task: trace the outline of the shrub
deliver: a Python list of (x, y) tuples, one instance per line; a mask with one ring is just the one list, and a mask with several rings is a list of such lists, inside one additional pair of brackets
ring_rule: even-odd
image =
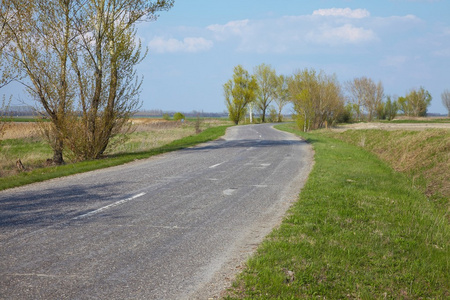
[(183, 114), (179, 112), (178, 112), (174, 114), (173, 119), (176, 121), (180, 120), (184, 120), (185, 118), (184, 114)]

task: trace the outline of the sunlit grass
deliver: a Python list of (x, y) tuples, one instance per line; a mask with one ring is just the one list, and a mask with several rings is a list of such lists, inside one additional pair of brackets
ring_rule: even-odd
[(259, 299), (448, 299), (450, 295), (449, 241), (450, 237), (449, 225), (445, 217), (446, 211), (438, 210), (414, 185), (408, 177), (397, 172), (374, 155), (356, 146), (320, 135), (299, 133), (287, 124), (281, 128), (300, 134), (311, 142), (315, 151), (315, 165), (300, 195), (299, 200), (292, 208), (280, 227), (273, 232), (259, 248), (256, 255), (248, 261), (247, 267), (235, 283), (228, 298)]

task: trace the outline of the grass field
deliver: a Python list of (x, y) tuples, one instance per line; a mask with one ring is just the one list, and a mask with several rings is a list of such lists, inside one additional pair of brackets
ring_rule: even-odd
[(414, 181), (407, 176), (394, 170), (375, 155), (357, 146), (317, 133), (308, 134), (298, 132), (290, 125), (282, 125), (283, 129), (301, 135), (313, 145), (315, 152), (315, 165), (297, 203), (291, 209), (280, 227), (273, 232), (258, 249), (256, 254), (248, 261), (247, 266), (228, 293), (228, 299), (448, 299), (450, 295), (450, 254), (449, 250), (450, 230), (446, 215), (449, 209), (440, 209), (416, 187)]

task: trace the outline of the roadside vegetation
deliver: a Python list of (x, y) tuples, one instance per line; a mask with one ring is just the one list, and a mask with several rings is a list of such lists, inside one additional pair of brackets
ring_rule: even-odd
[[(412, 164), (420, 148), (426, 148), (426, 144), (440, 145), (435, 152), (423, 149), (423, 156), (416, 159), (425, 160), (431, 157), (437, 163), (448, 164), (448, 134), (438, 130), (419, 132), (389, 132), (367, 131), (338, 134), (344, 141), (332, 138), (334, 134), (323, 132), (304, 133), (289, 123), (278, 128), (300, 135), (313, 145), (315, 152), (315, 165), (296, 203), (278, 229), (274, 230), (260, 246), (228, 293), (227, 299), (448, 299), (450, 295), (449, 241), (450, 237), (448, 202), (434, 201), (426, 196), (415, 178), (415, 172), (402, 169), (404, 173), (394, 170), (390, 164), (399, 158), (392, 158), (388, 164), (369, 151), (379, 152), (382, 147), (390, 148), (393, 144), (381, 140), (393, 138), (400, 145), (386, 153), (386, 157), (395, 153), (404, 157), (405, 167)], [(431, 163), (414, 167), (421, 173), (435, 169), (435, 165)], [(364, 149), (359, 146), (365, 134)], [(413, 143), (421, 144), (412, 150)]]
[(450, 202), (450, 172), (444, 170), (450, 170), (450, 131), (445, 129), (427, 129), (429, 130), (416, 131), (394, 130), (396, 131), (376, 130), (349, 130), (340, 133), (331, 131), (321, 131), (321, 135), (332, 137), (363, 148), (375, 154), (382, 160), (388, 163), (395, 170), (405, 174), (412, 179), (413, 185), (424, 193), (433, 201), (439, 204), (440, 208), (444, 210), (449, 207)]
[[(147, 158), (151, 156), (188, 147), (215, 139), (225, 134), (225, 129), (231, 125), (230, 121), (217, 119), (205, 119), (197, 124), (198, 120), (182, 122), (148, 119), (132, 119), (132, 133), (119, 134), (111, 142), (111, 148), (107, 149), (101, 159), (78, 161), (75, 157), (67, 156), (66, 165), (56, 166), (48, 162), (48, 158), (52, 156), (52, 150), (45, 139), (38, 133), (39, 127), (34, 123), (16, 123), (5, 132), (6, 139), (0, 140), (0, 190), (40, 181), (117, 165), (139, 159)], [(17, 162), (19, 158), (24, 167), (23, 171), (18, 167)], [(10, 138), (13, 134), (17, 138)]]
[[(281, 112), (288, 103), (292, 104), (294, 112), (293, 116), (299, 128), (305, 132), (335, 125), (339, 123), (370, 122), (387, 120), (392, 121), (399, 115), (410, 118), (425, 117), (432, 100), (431, 94), (423, 87), (413, 88), (404, 96), (396, 96), (386, 95), (381, 81), (376, 82), (370, 78), (364, 76), (355, 78), (341, 84), (335, 74), (327, 74), (323, 71), (318, 71), (313, 68), (298, 69), (290, 75), (277, 75), (276, 70), (269, 65), (263, 63), (254, 68), (254, 74), (250, 73), (240, 65), (235, 66), (232, 78), (223, 85), (225, 102), (230, 118), (235, 124), (248, 122), (245, 116), (249, 115), (250, 123), (257, 122), (283, 122)], [(442, 102), (449, 112), (450, 117), (450, 92), (446, 89), (441, 95)], [(252, 118), (255, 113), (259, 118)]]

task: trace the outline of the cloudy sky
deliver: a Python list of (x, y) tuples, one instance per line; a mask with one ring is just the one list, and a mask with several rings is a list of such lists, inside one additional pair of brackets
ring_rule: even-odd
[(383, 83), (386, 94), (403, 96), (411, 89), (422, 86), (432, 94), (433, 100), (428, 112), (447, 113), (441, 102), (441, 93), (450, 87), (450, 0), (385, 0), (369, 1), (347, 0), (276, 0), (175, 0), (175, 5), (170, 11), (161, 13), (159, 19), (155, 22), (140, 24), (138, 33), (143, 43), (149, 47), (149, 54), (139, 67), (139, 71), (145, 76), (142, 97), (144, 109), (217, 112), (224, 112), (223, 84), (231, 78), (234, 66), (240, 64), (252, 73), (255, 66), (264, 63), (272, 66), (279, 74), (290, 75), (298, 69), (312, 68), (336, 75), (341, 84), (356, 77), (366, 76)]

